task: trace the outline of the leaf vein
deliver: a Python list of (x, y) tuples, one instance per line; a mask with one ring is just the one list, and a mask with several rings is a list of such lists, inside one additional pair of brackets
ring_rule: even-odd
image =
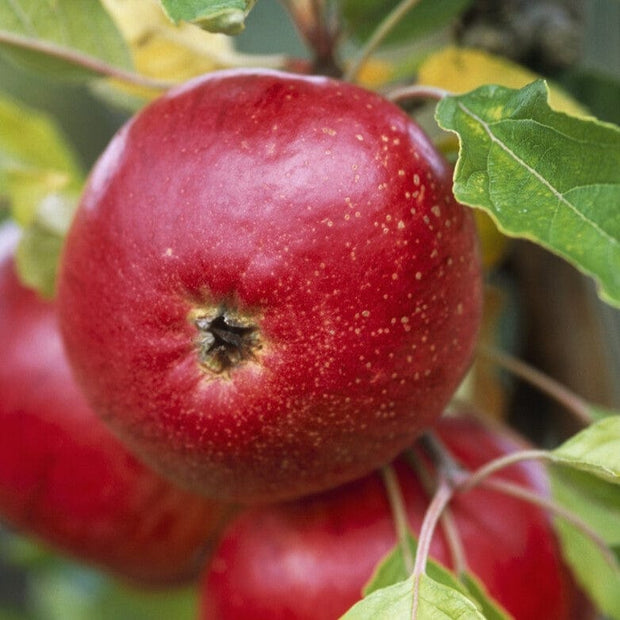
[(22, 25), (26, 29), (32, 34), (36, 34), (36, 30), (33, 23), (28, 14), (24, 11), (19, 2), (15, 0), (9, 0), (10, 7), (13, 11), (17, 19)]
[(590, 226), (609, 242), (615, 246), (619, 246), (619, 241), (604, 230), (595, 222), (588, 218), (566, 199), (565, 195), (560, 192), (534, 168), (519, 156), (511, 149), (494, 135), (489, 124), (459, 101), (458, 105), (461, 110), (475, 121), (479, 123), (488, 136), (490, 140), (510, 156), (518, 164), (528, 171), (538, 182), (549, 190), (557, 199), (559, 203), (564, 205), (586, 224)]

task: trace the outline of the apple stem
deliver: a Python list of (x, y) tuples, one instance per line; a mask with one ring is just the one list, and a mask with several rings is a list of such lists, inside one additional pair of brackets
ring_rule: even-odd
[(420, 531), (418, 539), (418, 544), (412, 576), (413, 576), (413, 589), (412, 620), (416, 620), (419, 603), (420, 583), (421, 578), (425, 571), (426, 564), (429, 556), (431, 542), (438, 522), (446, 507), (450, 501), (454, 493), (454, 486), (450, 480), (443, 475), (440, 474), (436, 491), (426, 512)]
[(571, 411), (580, 422), (586, 426), (593, 422), (589, 404), (583, 399), (560, 383), (526, 363), (506, 353), (486, 345), (479, 344), (477, 350), (479, 354), (532, 385)]
[(344, 76), (345, 80), (353, 82), (357, 79), (364, 65), (372, 54), (379, 46), (392, 29), (397, 25), (407, 12), (413, 8), (421, 0), (402, 0), (380, 23), (361, 51), (359, 55), (350, 65)]
[(449, 506), (446, 506), (442, 515), (440, 523), (449, 548), (453, 571), (456, 573), (457, 577), (461, 580), (463, 575), (468, 571), (468, 564), (465, 550), (460, 533), (452, 512)]
[(527, 460), (548, 460), (551, 458), (548, 451), (540, 449), (533, 449), (529, 450), (521, 450), (492, 460), (479, 468), (458, 483), (455, 489), (460, 493), (468, 491), (493, 474), (500, 470), (517, 463)]
[(618, 568), (618, 563), (614, 555), (604, 540), (585, 522), (574, 513), (553, 501), (510, 481), (493, 479), (485, 479), (479, 481), (478, 485), (483, 486), (514, 497), (535, 505), (542, 507), (550, 513), (566, 521), (577, 529), (594, 543), (598, 547), (606, 562), (613, 568)]
[(386, 98), (395, 103), (413, 99), (432, 99), (438, 101), (451, 94), (449, 91), (436, 87), (416, 84), (416, 85), (407, 86), (393, 89), (385, 94)]
[(398, 543), (400, 547), (405, 567), (408, 574), (412, 573), (414, 566), (414, 559), (411, 548), (409, 544), (409, 526), (401, 488), (399, 481), (393, 466), (390, 464), (381, 468), (380, 472), (384, 482), (390, 505), (396, 531)]
[(340, 29), (338, 21), (333, 13), (329, 12), (325, 0), (282, 0), (282, 4), (290, 15), (300, 37), (314, 53), (314, 63), (313, 69), (316, 73), (338, 77), (343, 73), (335, 58), (336, 44), (340, 34)]

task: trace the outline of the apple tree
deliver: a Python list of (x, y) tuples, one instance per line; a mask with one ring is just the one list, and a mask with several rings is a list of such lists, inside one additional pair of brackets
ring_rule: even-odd
[(615, 2), (436, 0), (54, 0), (13, 0), (0, 5), (0, 337), (5, 356), (0, 385), (0, 617), (15, 618), (391, 618), (620, 618), (620, 314), (620, 73), (620, 6)]

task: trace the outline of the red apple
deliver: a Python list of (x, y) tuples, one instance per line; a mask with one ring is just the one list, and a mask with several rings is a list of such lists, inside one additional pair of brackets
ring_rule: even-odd
[(70, 361), (93, 407), (138, 454), (170, 478), (197, 492), (229, 500), (258, 503), (320, 491), (364, 474), (393, 457), (439, 415), (469, 365), (480, 316), (482, 285), (473, 217), (452, 197), (450, 168), (418, 127), (397, 107), (375, 94), (336, 80), (266, 71), (227, 71), (204, 76), (153, 102), (119, 132), (94, 169), (66, 243), (59, 285), (60, 321)]
[[(226, 530), (205, 576), (202, 605), (202, 619), (211, 620), (335, 620), (357, 601), (376, 564), (396, 543), (395, 527), (381, 476), (373, 475), (327, 493), (284, 504), (252, 508), (235, 519)], [(582, 620), (586, 617), (582, 598), (562, 562), (559, 549), (547, 514), (537, 507), (488, 489), (478, 488), (454, 498), (451, 510), (463, 544), (470, 570), (480, 578), (492, 595), (518, 620)], [(524, 447), (512, 437), (488, 428), (471, 418), (444, 418), (437, 427), (438, 436), (465, 467), (475, 468), (496, 457)], [(396, 467), (411, 527), (418, 533), (430, 499), (412, 468), (404, 461), (398, 461)], [(528, 462), (502, 471), (498, 476), (543, 494), (548, 494), (544, 470), (539, 464)], [(443, 532), (438, 529), (432, 543), (431, 556), (450, 568), (451, 557)]]
[(82, 560), (88, 561), (135, 582), (155, 586), (179, 583), (195, 578), (202, 568), (206, 554), (229, 511), (225, 505), (179, 490), (135, 459), (91, 410), (73, 381), (62, 347), (54, 305), (41, 299), (20, 284), (15, 275), (12, 255), (16, 240), (16, 228), (4, 226), (0, 232), (0, 337), (3, 357), (0, 367), (0, 517), (14, 527)]

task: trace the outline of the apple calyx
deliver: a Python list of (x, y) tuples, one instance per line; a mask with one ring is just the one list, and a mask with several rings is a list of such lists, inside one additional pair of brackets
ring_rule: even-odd
[(256, 352), (262, 348), (258, 327), (254, 324), (225, 309), (220, 309), (212, 314), (196, 316), (194, 323), (199, 333), (197, 341), (198, 356), (201, 365), (206, 371), (216, 374), (228, 373), (234, 368), (249, 360), (256, 361)]

